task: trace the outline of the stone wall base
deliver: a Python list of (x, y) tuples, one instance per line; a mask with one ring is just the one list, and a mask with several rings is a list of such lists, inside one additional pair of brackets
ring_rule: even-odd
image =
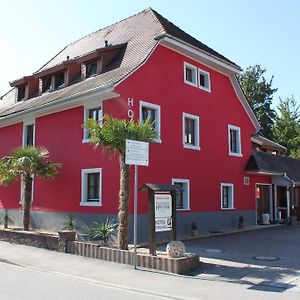
[(74, 240), (75, 238), (75, 231), (63, 231), (58, 234), (52, 233), (44, 233), (32, 231), (25, 231), (13, 229), (0, 229), (0, 241), (6, 241), (12, 243), (25, 245), (32, 246), (40, 248), (62, 252), (67, 252), (67, 241)]

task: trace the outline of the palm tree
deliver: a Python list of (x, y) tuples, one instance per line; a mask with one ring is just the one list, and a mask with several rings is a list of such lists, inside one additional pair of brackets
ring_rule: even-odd
[(0, 161), (0, 184), (5, 186), (16, 182), (19, 177), (22, 180), (24, 200), (23, 198), (23, 226), (24, 230), (29, 230), (30, 224), (30, 212), (32, 192), (32, 185), (33, 177), (38, 177), (46, 179), (53, 179), (58, 173), (58, 168), (62, 165), (48, 161), (49, 153), (46, 148), (38, 148), (31, 146), (27, 147), (20, 147), (13, 150), (11, 155), (3, 157)]
[(87, 130), (90, 136), (90, 143), (97, 147), (101, 147), (103, 153), (107, 150), (111, 155), (115, 153), (119, 154), (120, 172), (119, 206), (118, 221), (119, 221), (118, 232), (118, 249), (128, 249), (128, 216), (129, 192), (130, 166), (125, 164), (125, 149), (126, 139), (148, 142), (154, 140), (156, 136), (156, 132), (153, 128), (152, 124), (147, 120), (142, 123), (138, 123), (133, 120), (129, 121), (127, 120), (114, 118), (106, 114), (103, 119), (103, 124), (101, 125), (97, 121), (90, 119), (83, 125)]

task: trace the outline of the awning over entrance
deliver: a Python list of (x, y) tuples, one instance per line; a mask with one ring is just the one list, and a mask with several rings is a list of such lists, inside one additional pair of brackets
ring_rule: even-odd
[(263, 152), (253, 152), (247, 163), (246, 168), (246, 172), (248, 173), (266, 175), (272, 176), (273, 179), (280, 177), (284, 181), (286, 186), (294, 186), (292, 187), (300, 186), (300, 159), (294, 159), (278, 155), (275, 155)]

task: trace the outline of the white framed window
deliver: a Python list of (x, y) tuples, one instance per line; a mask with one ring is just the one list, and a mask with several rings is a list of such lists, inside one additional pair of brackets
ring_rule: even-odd
[(197, 81), (197, 67), (194, 66), (188, 63), (184, 62), (184, 81), (185, 83), (193, 86), (196, 87), (198, 86)]
[[(93, 119), (99, 122), (100, 126), (102, 125), (103, 115), (102, 107), (99, 103), (99, 105), (85, 106), (84, 109), (84, 123), (89, 119)], [(89, 134), (87, 130), (84, 127), (83, 132), (83, 137), (82, 142), (84, 143), (88, 143), (90, 140)]]
[[(20, 192), (20, 199), (19, 203), (22, 204), (24, 203), (24, 195), (25, 197), (24, 188), (24, 184), (22, 176), (21, 177)], [(33, 202), (34, 194), (34, 176), (32, 176), (32, 180), (31, 193), (31, 203)]]
[(81, 65), (81, 75), (82, 79), (86, 79), (92, 77), (93, 77), (101, 73), (102, 69), (102, 63), (103, 59), (102, 56), (88, 61), (83, 62)]
[(28, 146), (34, 146), (35, 144), (35, 120), (27, 120), (23, 122), (23, 126), (22, 143), (23, 147)]
[(228, 209), (234, 209), (234, 185), (231, 183), (221, 183), (221, 209), (225, 210)]
[(232, 156), (242, 157), (241, 144), (241, 131), (239, 127), (231, 125), (228, 125), (228, 133), (229, 151), (229, 155)]
[(92, 169), (82, 169), (81, 172), (81, 200), (80, 205), (83, 206), (102, 206), (102, 201), (101, 197), (102, 189), (102, 168), (94, 168)]
[(212, 91), (211, 90), (210, 78), (210, 74), (208, 72), (201, 69), (198, 69), (198, 82), (199, 88), (208, 92)]
[(182, 124), (183, 132), (182, 130), (183, 138), (183, 147), (189, 149), (200, 150), (200, 135), (199, 131), (200, 128), (199, 117), (191, 114), (186, 113), (182, 113)]
[(24, 84), (17, 87), (16, 92), (16, 102), (23, 101), (27, 99), (28, 99), (29, 90), (29, 86), (28, 84)]
[(64, 71), (63, 71), (56, 73), (54, 76), (54, 87), (55, 91), (57, 89), (63, 88), (65, 85), (66, 74), (65, 74), (66, 72)]
[(161, 119), (160, 106), (155, 104), (149, 103), (144, 101), (140, 101), (140, 105), (139, 118), (140, 122), (145, 122), (143, 121), (149, 120), (156, 132), (156, 138), (154, 141), (161, 143)]
[(176, 178), (172, 179), (172, 185), (176, 185), (182, 188), (184, 190), (182, 191), (177, 191), (176, 194), (176, 209), (179, 210), (189, 210), (190, 208), (190, 183), (189, 179), (179, 179)]
[(244, 183), (244, 185), (250, 185), (250, 178), (245, 176), (243, 179)]

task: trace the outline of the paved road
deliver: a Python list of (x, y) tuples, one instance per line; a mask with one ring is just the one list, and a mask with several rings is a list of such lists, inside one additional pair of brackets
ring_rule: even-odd
[[(279, 289), (300, 291), (300, 226), (288, 226), (284, 225), (279, 227), (271, 227), (264, 230), (252, 231), (229, 235), (207, 238), (191, 241), (184, 243), (189, 251), (198, 253), (204, 263), (201, 272), (198, 276), (203, 279), (218, 280), (240, 283), (254, 284), (253, 288)], [(258, 261), (257, 257), (263, 259)]]
[[(202, 257), (222, 259), (229, 261), (233, 261), (243, 263), (286, 268), (290, 268), (300, 270), (300, 261), (299, 257), (300, 241), (300, 225), (292, 226), (283, 225), (278, 227), (269, 227), (265, 229), (215, 237), (201, 239), (185, 242), (186, 247), (189, 251), (198, 253)], [(256, 256), (272, 256), (278, 259), (275, 261), (260, 261), (253, 258)], [(208, 250), (220, 250), (220, 252), (214, 252)]]
[[(186, 243), (188, 248), (196, 247), (205, 262), (201, 270), (187, 276), (177, 276), (142, 270), (134, 270), (129, 266), (30, 247), (0, 242), (0, 299), (61, 299), (112, 299), (120, 298), (129, 299), (141, 298), (150, 299), (182, 299), (213, 300), (217, 299), (228, 300), (252, 300), (256, 299), (273, 300), (290, 300), (300, 299), (299, 261), (294, 264), (295, 268), (282, 267), (293, 264), (288, 258), (289, 251), (297, 251), (289, 256), (294, 260), (299, 252), (298, 243), (292, 239), (300, 236), (300, 227), (291, 228), (291, 232), (287, 231), (290, 227), (281, 228), (257, 232), (205, 239)], [(264, 251), (256, 253), (262, 255), (271, 247), (271, 254), (281, 254), (282, 266), (258, 265), (251, 259), (253, 255), (246, 244), (256, 242), (256, 247)], [(272, 239), (266, 239), (272, 234), (273, 238), (286, 239), (286, 245), (277, 244), (273, 245)], [(222, 249), (221, 253), (213, 253), (204, 251), (208, 249)], [(291, 246), (291, 250), (286, 250), (281, 253), (279, 250)], [(279, 247), (278, 253), (272, 248)], [(254, 263), (249, 265), (248, 260)], [(292, 237), (291, 242), (288, 236)]]

